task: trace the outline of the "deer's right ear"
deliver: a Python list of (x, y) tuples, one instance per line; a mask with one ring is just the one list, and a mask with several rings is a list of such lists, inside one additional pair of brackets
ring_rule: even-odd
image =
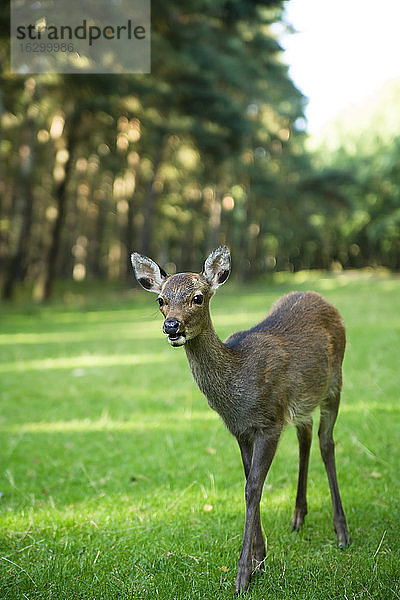
[(131, 254), (131, 261), (134, 271), (136, 277), (141, 286), (148, 291), (160, 294), (162, 286), (168, 276), (166, 272), (150, 258), (141, 255), (135, 252), (136, 253)]

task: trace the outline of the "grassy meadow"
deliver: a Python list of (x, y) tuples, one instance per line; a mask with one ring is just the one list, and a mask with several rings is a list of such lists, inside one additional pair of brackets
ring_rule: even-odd
[[(102, 600), (152, 598), (186, 600), (232, 598), (244, 520), (244, 479), (238, 446), (194, 385), (183, 349), (172, 349), (162, 334), (155, 296), (138, 290), (109, 294), (100, 289), (89, 297), (70, 295), (67, 303), (46, 306), (0, 307), (0, 599)], [(254, 576), (247, 599), (400, 599), (400, 278), (362, 275), (314, 276), (301, 273), (244, 288), (228, 281), (212, 301), (214, 324), (221, 338), (264, 317), (273, 301), (283, 293), (295, 289), (320, 291), (340, 309), (346, 323), (348, 338), (341, 409), (335, 431), (339, 483), (353, 544), (346, 552), (338, 550), (332, 524), (329, 490), (317, 443), (317, 414), (315, 420), (309, 479), (309, 513), (301, 533), (290, 532), (297, 480), (297, 442), (294, 427), (286, 430), (266, 482), (262, 502), (262, 520), (267, 539), (266, 572)]]

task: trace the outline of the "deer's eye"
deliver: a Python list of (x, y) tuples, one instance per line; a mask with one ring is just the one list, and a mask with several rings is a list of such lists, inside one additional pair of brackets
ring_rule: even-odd
[(158, 296), (157, 301), (158, 303), (160, 308), (162, 308), (164, 306), (164, 302), (163, 298), (159, 297)]
[(198, 294), (193, 297), (193, 303), (198, 304), (196, 305), (201, 305), (203, 302), (203, 295), (199, 294)]

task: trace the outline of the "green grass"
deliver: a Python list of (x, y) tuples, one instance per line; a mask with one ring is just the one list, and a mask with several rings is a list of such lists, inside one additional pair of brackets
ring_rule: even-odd
[[(195, 386), (182, 349), (171, 349), (164, 338), (153, 294), (124, 293), (93, 299), (44, 307), (0, 308), (0, 515), (0, 599), (77, 599), (104, 600), (140, 598), (195, 599), (232, 598), (244, 518), (243, 473), (237, 445)], [(221, 338), (262, 318), (276, 297), (292, 289), (316, 289), (338, 306), (347, 324), (348, 340), (341, 411), (335, 431), (339, 482), (353, 543), (345, 553), (338, 550), (331, 520), (331, 505), (326, 477), (314, 435), (309, 482), (309, 512), (303, 530), (299, 534), (289, 532), (296, 488), (297, 446), (294, 428), (286, 430), (267, 480), (262, 501), (262, 519), (267, 538), (267, 573), (254, 576), (248, 599), (371, 599), (400, 598), (400, 367), (400, 280), (392, 277), (308, 276), (300, 275), (241, 289), (230, 282), (213, 299), (213, 320)]]

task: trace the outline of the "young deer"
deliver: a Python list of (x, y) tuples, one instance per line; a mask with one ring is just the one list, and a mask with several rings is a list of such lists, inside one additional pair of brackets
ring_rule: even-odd
[(152, 260), (137, 253), (132, 254), (131, 259), (137, 280), (146, 290), (155, 292), (164, 319), (163, 330), (172, 346), (184, 346), (192, 373), (200, 389), (205, 395), (211, 408), (217, 411), (239, 444), (246, 478), (245, 494), (246, 508), (245, 528), (236, 581), (236, 592), (244, 591), (249, 584), (253, 566), (263, 568), (266, 554), (260, 519), (260, 500), (265, 479), (274, 456), (283, 427), (290, 422), (295, 423), (299, 445), (299, 469), (297, 493), (292, 528), (297, 531), (303, 524), (307, 512), (306, 489), (312, 430), (312, 411), (319, 405), (320, 411), (319, 439), (321, 454), (327, 473), (333, 506), (333, 520), (340, 549), (349, 546), (350, 540), (337, 482), (334, 451), (333, 430), (338, 411), (342, 379), (341, 369), (345, 345), (345, 328), (339, 312), (321, 296), (312, 292), (293, 292), (278, 299), (265, 319), (250, 329), (232, 334), (223, 344), (218, 337), (211, 322), (209, 303), (216, 289), (227, 280), (230, 272), (230, 251), (224, 246), (213, 251), (206, 260), (202, 274), (180, 273), (170, 276)]

